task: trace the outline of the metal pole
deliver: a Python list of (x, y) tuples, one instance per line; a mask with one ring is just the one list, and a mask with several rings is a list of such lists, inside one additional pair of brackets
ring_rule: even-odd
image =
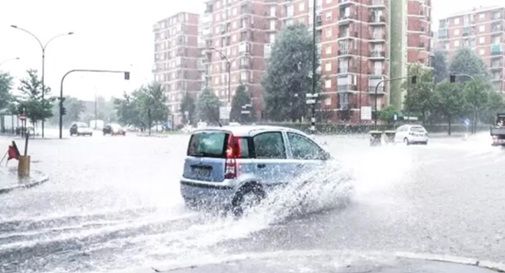
[(231, 95), (231, 65), (230, 61), (226, 58), (228, 74), (228, 103), (230, 103), (231, 99), (230, 101)]
[[(41, 76), (42, 94), (42, 100), (44, 104), (45, 90), (45, 47), (42, 47), (42, 65)], [(41, 127), (42, 127), (41, 137), (44, 138), (45, 119), (42, 119)]]
[(375, 103), (374, 110), (375, 114), (374, 119), (374, 127), (376, 131), (377, 129), (377, 124), (378, 114), (377, 110), (378, 92), (378, 88), (384, 81), (385, 80), (380, 80), (375, 87)]
[[(313, 46), (312, 67), (312, 93), (314, 98), (315, 98), (316, 90), (316, 68), (317, 70), (316, 63), (316, 47), (317, 49), (316, 42), (316, 21), (317, 23), (316, 16), (316, 0), (313, 0)], [(315, 113), (315, 104), (316, 103), (312, 104), (311, 115), (311, 127), (310, 129), (313, 134), (316, 130), (315, 125), (315, 120), (316, 122)]]

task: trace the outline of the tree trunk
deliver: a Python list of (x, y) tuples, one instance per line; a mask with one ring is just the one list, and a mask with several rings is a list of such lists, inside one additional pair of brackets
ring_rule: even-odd
[(448, 135), (451, 136), (451, 118), (448, 118)]

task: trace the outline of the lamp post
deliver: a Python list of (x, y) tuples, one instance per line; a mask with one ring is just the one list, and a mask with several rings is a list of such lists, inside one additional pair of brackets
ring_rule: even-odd
[[(60, 83), (60, 87), (59, 108), (59, 139), (62, 139), (62, 122), (63, 115), (65, 112), (63, 105), (64, 100), (63, 95), (63, 84), (66, 77), (70, 74), (74, 72), (82, 72), (103, 73), (120, 73), (124, 74), (124, 79), (129, 81), (130, 77), (130, 72), (128, 71), (105, 70), (93, 69), (74, 69), (65, 73), (62, 78)], [(96, 121), (95, 119), (95, 123), (96, 125)]]
[(231, 63), (227, 56), (220, 50), (216, 48), (212, 47), (208, 49), (210, 49), (217, 52), (220, 55), (221, 59), (224, 59), (226, 63), (226, 67), (228, 76), (227, 85), (227, 102), (230, 103), (231, 99)]
[[(11, 25), (12, 28), (17, 29), (26, 33), (33, 37), (38, 43), (41, 49), (42, 55), (42, 66), (41, 73), (42, 95), (42, 99), (44, 99), (45, 93), (45, 52), (48, 45), (54, 40), (60, 37), (61, 37), (67, 36), (75, 34), (73, 32), (69, 32), (60, 34), (58, 34), (49, 39), (45, 44), (34, 34), (26, 29), (19, 27), (16, 25)], [(42, 135), (41, 133), (42, 139), (44, 136), (44, 120), (42, 120)]]
[(20, 57), (13, 57), (15, 58), (11, 58), (5, 59), (1, 61), (0, 62), (0, 66), (4, 64), (5, 63), (9, 62), (10, 61), (16, 60), (20, 60)]
[(312, 101), (313, 98), (314, 102), (312, 103), (311, 112), (311, 124), (310, 131), (314, 134), (316, 130), (315, 125), (316, 121), (315, 112), (315, 106), (316, 104), (315, 99), (317, 98), (316, 89), (316, 71), (317, 67), (316, 60), (316, 22), (317, 24), (316, 15), (316, 0), (313, 0), (313, 27), (312, 31), (313, 31), (312, 35), (313, 40), (312, 69), (312, 95), (308, 99)]

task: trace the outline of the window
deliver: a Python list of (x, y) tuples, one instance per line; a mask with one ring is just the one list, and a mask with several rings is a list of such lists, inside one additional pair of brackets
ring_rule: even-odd
[(253, 139), (254, 146), (256, 158), (281, 159), (285, 159), (286, 155), (285, 148), (281, 132), (266, 132), (268, 133), (263, 133), (255, 136)]
[(460, 41), (456, 40), (458, 41), (454, 41), (454, 47), (459, 47), (460, 45)]
[(329, 62), (325, 64), (325, 71), (331, 71), (332, 70), (332, 66), (331, 62)]
[(481, 25), (480, 27), (479, 25), (479, 32), (485, 32), (486, 28), (485, 29), (485, 25)]
[(332, 53), (332, 49), (331, 45), (329, 46), (327, 46), (326, 49), (326, 54), (329, 55)]
[(270, 20), (270, 30), (276, 30), (276, 20)]
[(485, 49), (481, 49), (480, 48), (479, 53), (481, 56), (485, 54)]
[(484, 44), (485, 42), (485, 37), (479, 37), (479, 42), (480, 44)]
[(460, 21), (460, 18), (455, 18), (454, 20), (454, 24), (457, 25), (459, 25)]
[(328, 12), (326, 12), (326, 19), (327, 21), (331, 21), (332, 17), (332, 12), (330, 11)]
[(331, 88), (332, 84), (331, 79), (329, 79), (325, 81), (325, 88)]
[(485, 13), (480, 13), (479, 15), (479, 19), (485, 19)]
[(298, 5), (299, 8), (300, 13), (301, 12), (305, 10), (305, 3), (301, 2), (303, 3), (299, 3), (299, 7)]
[(457, 36), (460, 34), (460, 30), (459, 29), (455, 29), (454, 31), (454, 35)]
[(225, 150), (225, 140), (226, 134), (223, 132), (204, 132), (195, 134), (191, 137), (187, 153), (187, 155), (191, 156), (208, 157), (223, 157)]
[(287, 133), (292, 153), (293, 159), (316, 160), (323, 160), (327, 157), (325, 152), (316, 144), (311, 140), (304, 136), (294, 133)]

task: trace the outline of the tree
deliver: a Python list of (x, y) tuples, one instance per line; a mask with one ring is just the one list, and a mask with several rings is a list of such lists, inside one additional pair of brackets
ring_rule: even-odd
[(191, 124), (194, 123), (196, 106), (194, 98), (187, 92), (186, 92), (181, 102), (180, 111), (183, 117), (183, 123), (187, 123)]
[(448, 71), (446, 53), (443, 52), (439, 50), (437, 50), (432, 57), (431, 62), (433, 69), (434, 78), (435, 84), (437, 84), (447, 79), (449, 75), (448, 76)]
[(22, 94), (18, 99), (18, 103), (19, 101), (17, 112), (21, 113), (25, 112), (32, 123), (36, 124), (39, 121), (45, 120), (53, 116), (52, 110), (52, 106), (55, 99), (54, 97), (50, 97), (50, 89), (46, 86), (44, 98), (42, 95), (42, 83), (38, 80), (37, 71), (35, 70), (27, 70), (28, 77), (22, 80), (21, 81), (21, 85), (19, 88)]
[[(246, 105), (251, 104), (251, 98), (246, 89), (244, 85), (239, 85), (236, 90), (235, 94), (232, 101), (231, 107), (230, 120), (239, 121), (239, 122), (243, 122), (247, 120), (242, 114), (242, 107)], [(248, 110), (253, 110), (249, 108)]]
[[(71, 122), (78, 121), (82, 121), (82, 115), (86, 108), (82, 100), (70, 96), (64, 97), (63, 106), (65, 109), (66, 113), (63, 117), (63, 125), (68, 126)], [(54, 103), (52, 109), (53, 117), (47, 121), (52, 124), (59, 124), (59, 112), (60, 110), (59, 103)]]
[[(312, 60), (313, 48), (312, 37), (305, 25), (295, 24), (287, 27), (279, 34), (273, 46), (265, 77), (261, 83), (265, 91), (265, 101), (266, 105), (265, 112), (268, 118), (275, 121), (291, 120), (293, 121), (298, 120), (307, 113), (306, 97), (306, 93), (312, 90)], [(314, 75), (318, 84), (316, 92), (319, 90), (319, 75)]]
[(451, 135), (451, 125), (455, 118), (463, 114), (465, 109), (465, 103), (464, 96), (462, 91), (462, 87), (460, 84), (450, 83), (448, 81), (444, 81), (436, 86), (435, 90), (434, 99), (434, 110), (441, 114), (448, 124), (448, 135)]
[(476, 80), (469, 82), (465, 85), (464, 92), (464, 97), (467, 104), (468, 109), (472, 116), (471, 131), (473, 133), (475, 133), (477, 124), (480, 119), (480, 114), (485, 108), (487, 104), (490, 92), (491, 86), (481, 79), (477, 78)]
[(219, 122), (219, 112), (220, 102), (218, 98), (211, 89), (207, 88), (203, 90), (198, 98), (196, 107), (197, 111), (198, 119), (204, 121), (211, 123)]
[(114, 107), (117, 116), (120, 123), (128, 125), (133, 125), (140, 128), (144, 128), (146, 125), (142, 121), (136, 107), (133, 97), (125, 92), (122, 98), (114, 98)]
[(378, 115), (379, 120), (380, 120), (387, 123), (388, 125), (392, 123), (394, 119), (394, 116), (397, 112), (394, 106), (389, 106), (384, 109), (379, 111), (379, 117)]
[[(454, 75), (463, 74), (469, 75), (475, 77), (487, 78), (488, 75), (486, 67), (484, 63), (471, 49), (467, 48), (463, 48), (458, 50), (452, 59), (450, 65), (449, 70), (450, 74)], [(461, 76), (457, 78), (458, 82), (463, 82), (471, 79), (470, 78)]]
[(12, 77), (7, 73), (0, 73), (0, 110), (1, 110), (8, 107), (12, 100), (12, 95), (11, 97), (10, 91), (12, 87)]
[(416, 83), (412, 85), (409, 81), (403, 86), (408, 88), (405, 98), (404, 105), (404, 111), (410, 113), (420, 115), (422, 121), (425, 125), (426, 120), (433, 108), (433, 74), (431, 70), (424, 67), (418, 64), (414, 64), (408, 66), (408, 73), (409, 79), (414, 76), (416, 76)]
[(167, 98), (160, 84), (154, 83), (147, 86), (144, 86), (136, 90), (132, 93), (134, 109), (136, 109), (132, 112), (138, 116), (132, 119), (137, 122), (143, 128), (150, 128), (153, 122), (156, 123), (162, 123), (167, 121), (169, 113), (169, 110), (167, 104)]
[(493, 90), (490, 90), (488, 95), (488, 99), (484, 109), (481, 114), (481, 120), (486, 123), (488, 124), (492, 124), (495, 122), (496, 116), (497, 113), (501, 113), (505, 112), (505, 103), (504, 99), (502, 95)]

